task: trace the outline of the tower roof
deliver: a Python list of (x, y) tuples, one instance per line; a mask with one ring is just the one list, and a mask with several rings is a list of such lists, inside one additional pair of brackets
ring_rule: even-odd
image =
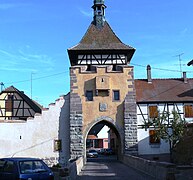
[(107, 22), (104, 23), (104, 27), (102, 28), (97, 28), (93, 21), (87, 31), (80, 42), (80, 43), (73, 47), (68, 50), (134, 50), (132, 51), (136, 50), (132, 47), (121, 42), (121, 41), (115, 34)]
[(77, 60), (77, 55), (80, 54), (94, 54), (92, 53), (99, 54), (109, 54), (107, 53), (116, 54), (123, 54), (127, 56), (127, 62), (131, 62), (130, 61), (135, 51), (136, 50), (132, 47), (123, 43), (116, 35), (113, 31), (110, 26), (105, 19), (105, 12), (104, 12), (106, 7), (104, 4), (104, 0), (94, 0), (94, 4), (92, 8), (94, 9), (94, 15), (93, 20), (86, 32), (85, 34), (79, 43), (73, 47), (68, 49), (68, 52), (71, 63), (71, 65), (75, 65)]

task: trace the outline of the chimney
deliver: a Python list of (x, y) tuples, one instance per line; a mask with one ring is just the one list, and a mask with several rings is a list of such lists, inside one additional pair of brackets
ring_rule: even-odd
[(147, 79), (148, 83), (152, 83), (151, 72), (151, 66), (149, 65), (147, 65)]
[(183, 77), (184, 83), (187, 83), (187, 79), (186, 72), (183, 72)]

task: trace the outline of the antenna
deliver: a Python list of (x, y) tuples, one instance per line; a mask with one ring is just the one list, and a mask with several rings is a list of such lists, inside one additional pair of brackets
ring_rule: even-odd
[(32, 98), (32, 84), (33, 76), (32, 78), (33, 74), (36, 74), (32, 72), (31, 72), (31, 100)]
[(184, 53), (181, 53), (173, 57), (179, 57), (179, 60), (180, 72), (182, 78), (182, 64), (181, 60), (182, 62), (181, 57)]
[(1, 89), (1, 93), (3, 91), (3, 87), (5, 87), (3, 82), (0, 83)]

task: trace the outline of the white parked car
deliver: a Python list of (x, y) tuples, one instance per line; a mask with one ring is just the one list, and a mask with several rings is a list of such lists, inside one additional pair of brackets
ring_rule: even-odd
[(98, 156), (98, 154), (96, 150), (92, 149), (91, 149), (87, 151), (87, 157), (93, 158), (97, 158)]

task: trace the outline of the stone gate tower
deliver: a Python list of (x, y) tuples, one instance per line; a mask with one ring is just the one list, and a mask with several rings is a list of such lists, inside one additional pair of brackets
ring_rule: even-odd
[(86, 141), (88, 132), (96, 123), (103, 122), (114, 127), (117, 131), (119, 135), (121, 143), (119, 148), (121, 153), (137, 153), (137, 129), (136, 106), (135, 91), (133, 73), (133, 67), (128, 65), (135, 51), (135, 49), (130, 46), (123, 43), (121, 41), (115, 34), (105, 19), (105, 7), (104, 0), (94, 0), (94, 4), (92, 7), (94, 11), (94, 15), (93, 20), (79, 44), (69, 49), (68, 52), (71, 64), (70, 71), (70, 131), (70, 147), (71, 159), (74, 159), (83, 155), (85, 155)]

